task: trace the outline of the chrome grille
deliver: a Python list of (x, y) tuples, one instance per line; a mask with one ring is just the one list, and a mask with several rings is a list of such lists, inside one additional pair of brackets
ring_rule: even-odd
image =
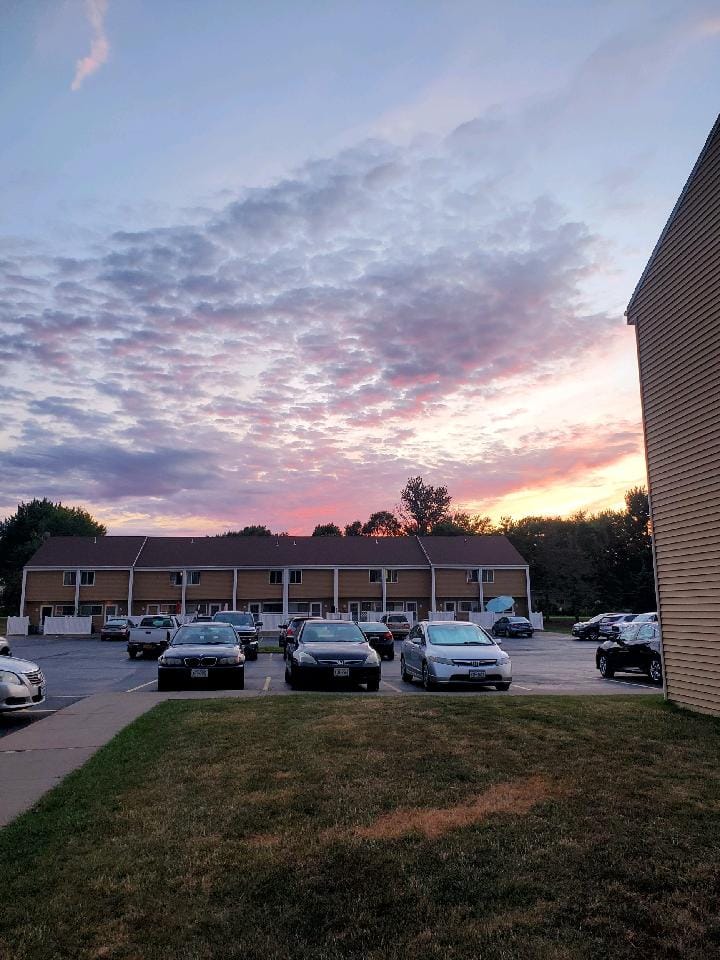
[(44, 682), (44, 678), (42, 672), (38, 670), (39, 671), (28, 672), (24, 673), (24, 677), (26, 678), (28, 682), (34, 685), (39, 685)]
[(210, 656), (199, 657), (196, 656), (192, 657), (188, 657), (184, 658), (184, 665), (191, 668), (200, 666), (205, 667), (215, 666), (217, 662), (217, 657)]
[(458, 666), (473, 667), (492, 666), (496, 665), (497, 659), (464, 660), (458, 660), (456, 659), (452, 661), (453, 665)]
[(318, 659), (317, 661), (319, 665), (326, 666), (352, 666), (364, 663), (364, 658), (362, 659)]

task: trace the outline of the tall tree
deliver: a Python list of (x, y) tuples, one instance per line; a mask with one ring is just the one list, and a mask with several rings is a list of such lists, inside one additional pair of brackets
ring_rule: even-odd
[(336, 524), (332, 523), (318, 524), (313, 531), (312, 536), (315, 537), (338, 537), (342, 536), (342, 531)]
[(238, 531), (227, 531), (219, 536), (227, 537), (248, 536), (256, 536), (269, 537), (273, 535), (270, 529), (264, 525), (247, 525)]
[(66, 506), (43, 498), (20, 504), (15, 514), (0, 522), (0, 583), (4, 588), (2, 603), (7, 611), (19, 610), (23, 567), (42, 543), (46, 535), (57, 536), (101, 536), (106, 534), (106, 527), (97, 521), (83, 508)]
[(447, 519), (452, 498), (444, 486), (435, 487), (424, 482), (422, 477), (409, 478), (401, 493), (402, 511), (406, 533), (421, 535), (427, 535), (433, 526)]
[(346, 525), (344, 529), (344, 534), (346, 537), (355, 536), (362, 536), (362, 528), (363, 526), (360, 520), (355, 521)]
[(493, 529), (492, 520), (487, 516), (471, 515), (463, 511), (455, 511), (453, 514), (433, 525), (429, 533), (434, 536), (472, 536), (491, 533)]
[(373, 513), (362, 527), (362, 535), (367, 536), (400, 536), (403, 532), (402, 524), (392, 512), (388, 511), (378, 511)]

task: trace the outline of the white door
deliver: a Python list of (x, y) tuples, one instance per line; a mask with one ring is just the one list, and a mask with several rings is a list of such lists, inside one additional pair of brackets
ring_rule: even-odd
[(310, 602), (310, 617), (322, 617), (322, 602)]
[(253, 614), (254, 618), (259, 618), (261, 611), (261, 602), (249, 602), (248, 605), (248, 611)]
[(221, 604), (217, 603), (211, 603), (209, 606), (209, 613), (211, 616), (221, 611)]
[(360, 602), (354, 601), (350, 601), (348, 607), (352, 620), (356, 622), (360, 620)]

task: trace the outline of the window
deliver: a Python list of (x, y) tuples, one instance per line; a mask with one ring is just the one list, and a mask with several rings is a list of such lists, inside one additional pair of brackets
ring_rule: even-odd
[(369, 569), (369, 583), (380, 583), (382, 580), (382, 569)]
[(187, 583), (190, 585), (200, 585), (200, 571), (187, 571)]
[(289, 584), (302, 584), (302, 569), (294, 569), (289, 571)]
[(79, 616), (101, 616), (103, 612), (103, 608), (101, 604), (85, 604), (79, 606)]
[(490, 583), (488, 584), (494, 583), (494, 570), (482, 569), (482, 582), (485, 583)]
[(72, 570), (73, 571), (64, 571), (63, 576), (63, 586), (75, 586), (76, 582), (76, 571)]
[(361, 611), (366, 613), (369, 612), (382, 612), (382, 606), (381, 601), (374, 601), (361, 601)]
[(55, 616), (75, 616), (75, 609), (74, 605), (56, 605), (55, 610)]
[(391, 570), (389, 569), (385, 571), (386, 581), (390, 583), (398, 583), (398, 570)]
[(459, 607), (460, 611), (465, 612), (476, 612), (478, 608), (477, 602), (471, 601), (460, 601)]
[(478, 569), (470, 569), (466, 571), (466, 583), (478, 583)]
[(108, 604), (105, 608), (105, 613), (106, 619), (114, 618), (119, 615), (119, 604)]
[(81, 571), (80, 582), (82, 586), (94, 586), (95, 582), (95, 571)]
[(182, 571), (170, 572), (170, 584), (177, 586), (182, 586)]
[(263, 613), (283, 614), (283, 607), (282, 603), (276, 602), (264, 602), (262, 606)]
[(283, 584), (283, 570), (282, 569), (278, 570), (269, 570), (269, 584)]

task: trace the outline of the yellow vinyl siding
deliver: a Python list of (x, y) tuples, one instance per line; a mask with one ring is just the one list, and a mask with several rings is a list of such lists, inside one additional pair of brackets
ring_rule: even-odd
[(411, 600), (425, 598), (429, 598), (431, 586), (431, 578), (429, 570), (398, 569), (398, 583), (387, 582), (386, 587), (388, 600), (406, 599)]
[(26, 592), (25, 596), (26, 602), (39, 601), (47, 603), (51, 602), (64, 603), (73, 603), (75, 595), (75, 586), (63, 586), (63, 571), (35, 571), (29, 570), (26, 576)]
[(119, 601), (127, 603), (129, 571), (122, 571), (96, 570), (94, 586), (80, 586), (80, 604), (91, 603), (113, 603)]
[(314, 600), (327, 599), (332, 600), (333, 592), (333, 570), (313, 570), (305, 568), (302, 573), (302, 584), (289, 584), (289, 600)]
[(168, 603), (180, 603), (182, 594), (181, 587), (173, 585), (170, 581), (170, 573), (175, 571), (165, 570), (167, 571), (135, 571), (133, 589), (133, 601), (144, 601)]
[(720, 128), (717, 128), (631, 303), (628, 316), (636, 328), (661, 617), (667, 693), (673, 702), (708, 713), (720, 713), (720, 442), (720, 142)]
[(339, 572), (339, 592), (342, 599), (349, 600), (382, 599), (382, 583), (369, 583), (369, 569), (353, 570), (341, 570)]
[(186, 587), (186, 603), (210, 600), (231, 602), (232, 596), (233, 575), (232, 571), (204, 570), (200, 569), (200, 583), (196, 585), (188, 583)]
[(237, 588), (238, 604), (242, 602), (263, 600), (282, 601), (282, 584), (270, 584), (269, 579), (270, 568), (263, 570), (238, 570), (238, 583)]
[(525, 570), (496, 570), (494, 574), (494, 582), (491, 584), (483, 584), (485, 599), (489, 598), (493, 596), (508, 595), (518, 599), (526, 596), (526, 577)]

